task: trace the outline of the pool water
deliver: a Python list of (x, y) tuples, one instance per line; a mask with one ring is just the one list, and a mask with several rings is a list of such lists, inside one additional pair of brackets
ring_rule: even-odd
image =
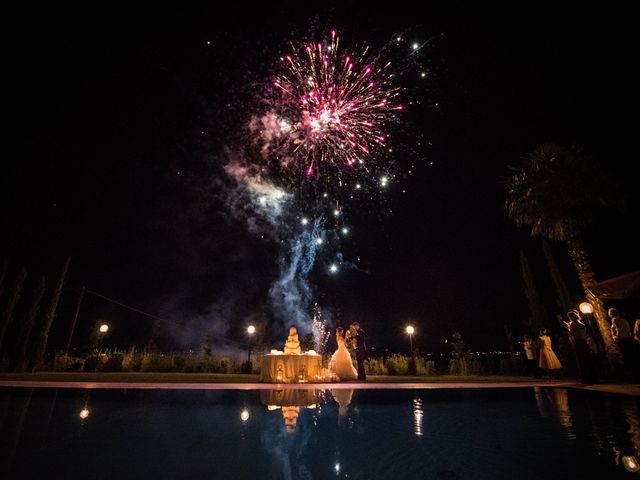
[(1, 388), (0, 393), (0, 478), (57, 479), (290, 479), (503, 479), (639, 478), (637, 461), (640, 457), (640, 409), (637, 397), (561, 388), (536, 388), (401, 390), (103, 390)]

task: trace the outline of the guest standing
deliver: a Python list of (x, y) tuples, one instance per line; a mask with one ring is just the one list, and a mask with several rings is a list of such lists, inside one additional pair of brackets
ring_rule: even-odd
[(637, 380), (639, 367), (636, 364), (638, 363), (636, 358), (634, 341), (632, 337), (631, 329), (628, 321), (624, 318), (620, 316), (619, 311), (615, 308), (608, 308), (608, 314), (611, 319), (611, 333), (614, 340), (617, 344), (621, 352), (623, 358), (625, 371)]
[(353, 322), (352, 326), (355, 331), (355, 337), (357, 368), (357, 378), (360, 380), (366, 380), (365, 363), (367, 356), (367, 348), (365, 338), (365, 332), (360, 326), (358, 322)]
[(537, 354), (536, 349), (536, 343), (533, 338), (529, 335), (525, 333), (523, 342), (518, 342), (522, 344), (525, 351), (526, 359), (526, 373), (537, 378), (539, 377), (539, 371)]
[(567, 328), (572, 343), (580, 377), (583, 383), (594, 383), (595, 379), (594, 370), (592, 362), (592, 357), (589, 345), (587, 341), (587, 329), (585, 324), (581, 320), (579, 311), (573, 310), (567, 313), (569, 320)]
[(538, 340), (539, 358), (539, 368), (547, 371), (549, 379), (555, 378), (556, 380), (559, 379), (560, 370), (562, 365), (553, 350), (551, 344), (551, 340), (547, 333), (547, 329), (541, 328), (539, 334)]

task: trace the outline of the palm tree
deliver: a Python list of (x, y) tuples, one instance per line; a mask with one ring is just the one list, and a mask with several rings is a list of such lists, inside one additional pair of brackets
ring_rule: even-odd
[(593, 221), (594, 212), (601, 207), (621, 206), (623, 202), (617, 188), (597, 164), (576, 150), (551, 143), (545, 143), (527, 154), (521, 166), (513, 170), (513, 174), (507, 181), (507, 198), (505, 203), (509, 218), (515, 221), (517, 225), (531, 227), (531, 236), (541, 236), (553, 241), (563, 241), (567, 247), (588, 301), (594, 306), (594, 312), (610, 363), (619, 370), (622, 364), (621, 354), (612, 338), (605, 308), (601, 300), (594, 296), (589, 289), (595, 283), (594, 274), (582, 237), (582, 230)]
[(529, 262), (523, 251), (520, 251), (520, 257), (523, 279), (525, 286), (525, 295), (528, 299), (530, 316), (528, 320), (522, 323), (528, 326), (535, 336), (539, 332), (540, 328), (547, 326), (547, 314), (542, 304)]

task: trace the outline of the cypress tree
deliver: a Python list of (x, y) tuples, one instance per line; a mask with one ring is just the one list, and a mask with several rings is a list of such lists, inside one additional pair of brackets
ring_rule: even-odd
[(56, 309), (62, 292), (64, 282), (70, 261), (70, 257), (68, 257), (62, 268), (48, 304), (43, 319), (40, 330), (34, 338), (32, 342), (32, 355), (30, 355), (28, 367), (32, 370), (43, 362), (45, 352), (48, 341), (48, 335), (55, 316)]
[(26, 269), (23, 267), (15, 278), (6, 303), (0, 315), (0, 351), (2, 351), (3, 342), (6, 331), (13, 319), (13, 315), (15, 307), (19, 300), (27, 273)]
[(6, 273), (8, 265), (8, 260), (9, 259), (5, 258), (2, 263), (0, 267), (0, 300), (1, 302), (3, 292), (4, 284), (4, 280)]
[(12, 360), (12, 367), (16, 370), (23, 370), (25, 366), (25, 358), (29, 340), (40, 306), (45, 290), (45, 277), (41, 276), (34, 290), (31, 302), (20, 326), (17, 338), (16, 346)]

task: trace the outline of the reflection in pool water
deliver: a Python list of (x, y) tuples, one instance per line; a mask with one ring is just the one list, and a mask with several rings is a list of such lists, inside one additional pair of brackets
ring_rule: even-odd
[(420, 397), (416, 395), (413, 400), (414, 410), (414, 429), (415, 435), (419, 437), (422, 436), (423, 412), (422, 405), (422, 401)]
[(209, 390), (97, 390), (0, 388), (0, 478), (111, 478), (191, 478), (274, 479), (385, 479), (546, 478), (638, 478), (640, 474), (640, 414), (636, 397), (558, 388), (423, 390), (292, 389), (249, 391)]
[(631, 440), (631, 453), (622, 457), (622, 463), (627, 470), (631, 472), (640, 472), (640, 462), (638, 461), (640, 458), (640, 411), (638, 407), (638, 403), (626, 402), (623, 407), (627, 423), (629, 427), (627, 431)]
[(558, 420), (560, 424), (564, 429), (568, 438), (575, 438), (575, 434), (573, 431), (573, 422), (568, 397), (568, 388), (550, 388), (534, 387), (535, 396), (538, 409), (541, 417), (555, 416)]
[(264, 390), (260, 391), (261, 402), (266, 405), (268, 411), (281, 410), (286, 432), (291, 433), (295, 432), (297, 421), (301, 408), (316, 409), (322, 392), (316, 389), (274, 389), (272, 390)]
[(338, 420), (339, 424), (343, 425), (348, 424), (348, 407), (351, 403), (353, 395), (354, 389), (332, 389), (330, 392), (332, 396), (334, 401), (339, 405), (338, 412)]

